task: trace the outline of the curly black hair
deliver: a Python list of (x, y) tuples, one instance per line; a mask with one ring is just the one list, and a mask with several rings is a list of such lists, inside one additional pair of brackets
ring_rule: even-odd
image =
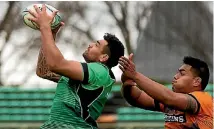
[(206, 87), (208, 83), (210, 74), (209, 71), (209, 69), (207, 63), (199, 59), (191, 57), (192, 56), (185, 56), (183, 60), (183, 63), (188, 65), (192, 66), (193, 70), (194, 68), (194, 73), (202, 79), (201, 86), (202, 84), (202, 89), (203, 91)]
[(124, 56), (124, 49), (125, 49), (121, 41), (114, 35), (109, 33), (105, 33), (104, 37), (103, 35), (104, 41), (105, 39), (108, 43), (109, 52), (107, 52), (109, 56), (109, 58), (106, 63), (106, 65), (110, 68), (111, 68), (117, 65), (120, 57), (123, 56)]

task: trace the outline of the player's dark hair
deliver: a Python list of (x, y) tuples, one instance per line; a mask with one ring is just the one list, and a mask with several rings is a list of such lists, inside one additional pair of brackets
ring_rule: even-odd
[(108, 43), (108, 45), (107, 45), (109, 50), (110, 51), (106, 53), (109, 55), (109, 59), (107, 60), (106, 65), (110, 68), (111, 68), (117, 65), (120, 57), (123, 56), (124, 56), (124, 47), (122, 43), (116, 36), (109, 33), (105, 33), (104, 37), (103, 35), (104, 41), (105, 39)]
[(186, 56), (185, 58), (184, 56), (183, 63), (191, 66), (192, 66), (193, 70), (194, 68), (194, 74), (195, 72), (196, 76), (200, 77), (202, 79), (201, 86), (202, 84), (202, 89), (203, 91), (206, 87), (208, 83), (210, 74), (209, 71), (209, 69), (207, 63), (199, 59), (188, 56)]

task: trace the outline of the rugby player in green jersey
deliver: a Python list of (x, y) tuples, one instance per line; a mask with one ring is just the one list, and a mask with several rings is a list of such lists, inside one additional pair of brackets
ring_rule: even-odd
[(66, 60), (61, 53), (57, 47), (54, 42), (55, 37), (57, 32), (60, 27), (55, 30), (51, 30), (50, 25), (51, 22), (56, 13), (55, 11), (51, 16), (46, 13), (46, 8), (43, 4), (42, 11), (41, 11), (35, 6), (36, 12), (30, 12), (34, 17), (30, 19), (38, 24), (40, 29), (41, 34), (41, 38), (42, 44), (38, 60), (37, 69), (37, 75), (42, 78), (57, 82), (57, 86), (55, 96), (53, 100), (53, 105), (52, 105), (49, 119), (39, 128), (44, 129), (94, 129), (98, 128), (96, 123), (96, 119), (101, 115), (103, 109), (109, 93), (111, 92), (112, 86), (115, 82), (115, 78), (111, 70), (111, 68), (117, 65), (120, 57), (124, 55), (124, 46), (118, 38), (111, 34), (107, 33), (102, 37), (105, 39), (94, 41), (96, 42), (91, 43), (83, 54), (86, 63), (82, 63), (77, 61), (70, 60)]

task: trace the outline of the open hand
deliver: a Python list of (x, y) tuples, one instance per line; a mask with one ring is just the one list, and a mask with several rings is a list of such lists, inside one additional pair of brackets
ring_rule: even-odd
[(133, 54), (132, 52), (129, 56), (129, 59), (125, 58), (127, 57), (122, 56), (119, 60), (119, 65), (120, 63), (119, 67), (122, 71), (125, 77), (126, 76), (128, 78), (133, 79), (135, 76), (137, 72), (136, 73), (135, 64), (133, 62)]
[(34, 5), (34, 7), (36, 11), (35, 12), (31, 10), (29, 10), (29, 13), (34, 17), (30, 18), (28, 19), (36, 23), (39, 27), (39, 28), (44, 27), (50, 26), (52, 21), (57, 13), (59, 11), (54, 11), (51, 15), (46, 12), (46, 7), (44, 3), (42, 6), (42, 9), (40, 10), (37, 5)]

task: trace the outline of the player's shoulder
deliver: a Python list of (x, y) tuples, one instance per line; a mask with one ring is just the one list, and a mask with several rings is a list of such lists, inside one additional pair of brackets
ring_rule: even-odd
[(199, 102), (208, 105), (206, 104), (211, 104), (211, 106), (213, 102), (213, 98), (208, 92), (202, 91), (196, 91), (189, 93), (196, 98)]
[(109, 86), (109, 85), (114, 83), (115, 82), (115, 78), (112, 77), (112, 73), (113, 74), (111, 70), (104, 64), (97, 62), (90, 62), (92, 63), (87, 63), (88, 72), (89, 82), (94, 84), (95, 85)]
[(195, 91), (190, 93), (188, 93), (194, 95), (195, 96), (202, 97), (206, 97), (211, 98), (209, 97), (213, 98), (212, 97), (208, 92), (202, 91)]
[(115, 80), (115, 77), (111, 69), (110, 69), (104, 64), (97, 62), (91, 62), (93, 63), (88, 63), (87, 62), (89, 71), (93, 72), (95, 74), (91, 74), (93, 75), (91, 76), (96, 75), (98, 79), (99, 77), (100, 79), (103, 78), (102, 80), (104, 79), (109, 80), (107, 79), (111, 79)]

